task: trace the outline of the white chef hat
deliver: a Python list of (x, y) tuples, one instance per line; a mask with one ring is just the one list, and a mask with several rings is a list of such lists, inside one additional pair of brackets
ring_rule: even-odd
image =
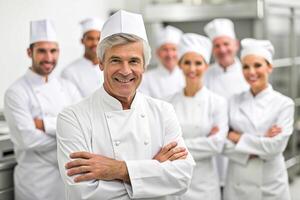
[(103, 20), (99, 18), (94, 17), (92, 18), (88, 18), (84, 20), (83, 19), (80, 23), (82, 28), (82, 34), (84, 34), (89, 31), (94, 30), (98, 31), (100, 32), (104, 23), (104, 21)]
[(58, 42), (54, 25), (52, 21), (48, 19), (42, 19), (44, 20), (40, 20), (32, 21), (30, 23), (30, 44), (32, 44), (38, 42), (46, 41), (51, 42)]
[(246, 38), (241, 41), (242, 50), (241, 53), (241, 59), (248, 55), (256, 55), (260, 56), (264, 58), (270, 63), (272, 64), (273, 62), (273, 56), (275, 52), (274, 48), (272, 44), (269, 40), (258, 40), (250, 38)]
[(183, 33), (181, 30), (175, 27), (171, 26), (166, 26), (166, 27), (159, 30), (156, 36), (157, 36), (156, 47), (158, 48), (162, 45), (168, 43), (172, 43), (178, 45), (180, 41), (181, 37)]
[(100, 43), (106, 38), (115, 34), (122, 33), (134, 35), (148, 42), (148, 41), (144, 24), (143, 20), (142, 15), (125, 11), (123, 10), (119, 10), (119, 11), (112, 15), (104, 24), (102, 28), (101, 34)]
[(232, 21), (228, 19), (224, 18), (219, 18), (211, 21), (207, 24), (205, 25), (204, 30), (205, 32), (212, 41), (217, 37), (223, 36), (227, 36), (234, 39), (236, 38), (234, 29), (234, 25)]
[(212, 46), (212, 44), (209, 38), (206, 37), (198, 34), (192, 33), (187, 33), (182, 36), (179, 44), (178, 53), (179, 59), (181, 59), (184, 54), (188, 52), (194, 52), (199, 54), (203, 57), (207, 64), (208, 62), (209, 64), (211, 54)]

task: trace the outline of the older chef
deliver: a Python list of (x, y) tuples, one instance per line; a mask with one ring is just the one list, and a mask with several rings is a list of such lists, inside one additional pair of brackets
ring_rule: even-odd
[(241, 64), (239, 60), (236, 56), (239, 49), (239, 43), (235, 35), (234, 26), (233, 22), (228, 19), (215, 19), (207, 24), (204, 29), (204, 30), (211, 40), (213, 44), (212, 52), (216, 62), (212, 64), (206, 74), (205, 79), (206, 84), (208, 88), (217, 93), (228, 99), (234, 94), (239, 93), (249, 88), (249, 87), (244, 78), (241, 71)]
[[(228, 100), (233, 94), (236, 94), (248, 89), (249, 87), (244, 78), (242, 72), (241, 68), (241, 64), (239, 60), (236, 56), (239, 49), (239, 43), (235, 36), (234, 25), (232, 21), (228, 19), (221, 19), (215, 19), (207, 24), (204, 28), (204, 30), (211, 40), (213, 44), (212, 52), (216, 62), (210, 66), (205, 76), (205, 84), (211, 91), (216, 93), (224, 97)], [(216, 160), (221, 186), (224, 186), (227, 168), (228, 160), (221, 156), (217, 156)]]
[(294, 107), (293, 101), (289, 98), (273, 90), (272, 86), (268, 83), (269, 76), (272, 71), (272, 58), (274, 51), (272, 44), (268, 41), (249, 39), (244, 39), (241, 43), (243, 48), (241, 55), (244, 76), (251, 89), (234, 96), (230, 101), (229, 108), (229, 118), (231, 131), (229, 132), (228, 141), (225, 146), (225, 153), (230, 159), (228, 170), (228, 177), (225, 188), (225, 200), (284, 200), (290, 200), (287, 171), (282, 153), (285, 149), (289, 138), (293, 131)]
[(64, 69), (62, 73), (62, 77), (69, 80), (75, 84), (83, 97), (85, 97), (91, 94), (103, 84), (103, 74), (99, 67), (99, 61), (97, 57), (96, 52), (97, 45), (100, 39), (101, 33), (101, 29), (103, 25), (104, 21), (99, 18), (89, 18), (84, 20), (80, 23), (82, 28), (82, 37), (81, 42), (84, 46), (85, 51), (83, 56), (74, 61)]
[(185, 81), (182, 72), (177, 65), (178, 61), (177, 54), (177, 46), (180, 40), (182, 33), (182, 31), (172, 26), (168, 26), (158, 32), (157, 37), (157, 47), (156, 54), (158, 58), (160, 63), (158, 67), (149, 71), (144, 74), (143, 80), (139, 89), (141, 92), (155, 98), (164, 99), (170, 96), (175, 94), (176, 92), (181, 91), (184, 86)]
[(54, 200), (63, 199), (64, 196), (63, 185), (59, 172), (56, 154), (56, 122), (58, 113), (66, 106), (77, 101), (81, 98), (79, 93), (74, 85), (67, 81), (56, 78), (52, 73), (56, 65), (59, 54), (59, 49), (55, 31), (52, 21), (48, 20), (31, 21), (30, 32), (30, 46), (27, 51), (33, 63), (26, 73), (9, 87), (5, 94), (4, 105), (4, 111), (6, 119), (9, 125), (11, 138), (14, 145), (15, 154), (17, 163), (14, 173), (15, 195), (15, 200)]
[(208, 90), (203, 83), (203, 77), (207, 69), (210, 58), (212, 45), (210, 39), (197, 34), (189, 33), (183, 35), (179, 47), (179, 65), (183, 72), (186, 80), (186, 87), (170, 99), (174, 107), (183, 131), (183, 135), (186, 145), (194, 158), (196, 162), (196, 166), (194, 170), (191, 185), (187, 192), (177, 199), (190, 200), (206, 199), (209, 200), (221, 200), (220, 189), (218, 176), (213, 164), (213, 156), (222, 152), (224, 143), (228, 130), (227, 103), (224, 98)]
[[(181, 194), (186, 191), (191, 179), (194, 162), (191, 156), (187, 153), (181, 134), (181, 130), (173, 107), (168, 103), (146, 96), (135, 91), (141, 81), (144, 70), (150, 60), (150, 52), (143, 20), (141, 15), (120, 10), (109, 18), (104, 25), (100, 42), (97, 49), (100, 62), (100, 67), (104, 74), (104, 85), (91, 96), (80, 103), (66, 109), (59, 115), (57, 131), (58, 137), (58, 158), (60, 169), (66, 188), (66, 198), (71, 200), (88, 199), (130, 199), (134, 198), (163, 199), (172, 194)], [(174, 144), (178, 146), (167, 153), (182, 152), (171, 158), (157, 161), (156, 156), (161, 154), (161, 149), (164, 145), (168, 146)]]

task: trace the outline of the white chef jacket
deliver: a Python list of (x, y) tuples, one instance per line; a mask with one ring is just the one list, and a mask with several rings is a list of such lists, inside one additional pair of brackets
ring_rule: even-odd
[[(194, 169), (191, 185), (187, 192), (178, 199), (187, 200), (197, 200), (201, 199), (212, 200), (219, 200), (221, 199), (220, 195), (219, 182), (217, 174), (213, 164), (213, 156), (222, 152), (224, 143), (228, 130), (227, 102), (224, 98), (211, 92), (205, 86), (202, 89), (198, 91), (194, 97), (189, 97), (185, 96), (183, 91), (176, 94), (171, 100), (174, 107), (181, 126), (182, 127), (183, 135), (186, 145), (191, 153), (196, 162), (196, 166)], [(216, 135), (209, 137), (211, 129), (215, 126), (219, 127), (219, 131)]]
[[(129, 110), (123, 110), (121, 103), (116, 99), (111, 96), (102, 87), (92, 95), (77, 105), (72, 106), (66, 109), (59, 115), (57, 128), (58, 152), (58, 160), (61, 174), (65, 184), (67, 200), (96, 199), (106, 200), (117, 199), (127, 200), (139, 198), (144, 199), (148, 198), (153, 199), (166, 199), (166, 195), (175, 194), (180, 194), (186, 191), (191, 179), (194, 162), (190, 154), (185, 160), (168, 161), (161, 163), (152, 159), (163, 146), (173, 141), (178, 141), (179, 146), (185, 146), (181, 134), (181, 130), (174, 111), (173, 107), (168, 103), (145, 96), (141, 93), (137, 93)], [(112, 158), (125, 161), (128, 169), (131, 184), (118, 181), (110, 181), (96, 180), (79, 183), (74, 183), (74, 177), (68, 177), (66, 173), (65, 164), (70, 161), (69, 154), (78, 151), (86, 151)]]
[[(242, 73), (242, 69), (240, 61), (235, 57), (235, 62), (231, 65), (226, 68), (226, 71), (217, 63), (212, 64), (208, 69), (205, 75), (205, 79), (204, 80), (205, 84), (209, 90), (226, 98), (227, 100), (233, 95), (249, 89), (248, 83), (245, 80)], [(224, 185), (227, 171), (228, 159), (220, 155), (216, 155), (216, 161), (220, 182), (223, 187)]]
[(84, 57), (83, 57), (76, 60), (68, 66), (62, 71), (62, 77), (65, 78), (73, 83), (77, 87), (80, 92), (82, 97), (85, 97), (91, 95), (94, 91), (102, 86), (104, 80), (103, 76), (103, 72), (100, 69), (98, 64), (95, 65), (89, 60)]
[(148, 71), (144, 74), (142, 82), (139, 88), (139, 91), (152, 97), (160, 99), (166, 99), (166, 98), (171, 96), (180, 91), (184, 88), (185, 84), (185, 79), (182, 70), (177, 66), (174, 68), (172, 72), (168, 71), (166, 68), (161, 65), (160, 65), (156, 68)]
[[(79, 93), (74, 85), (67, 81), (58, 79), (54, 75), (50, 75), (46, 84), (43, 77), (28, 69), (25, 75), (12, 84), (5, 94), (4, 105), (4, 113), (9, 126), (11, 139), (14, 145), (15, 155), (17, 162), (14, 172), (15, 196), (15, 200), (60, 200), (64, 198), (63, 184), (58, 169), (56, 153), (56, 119), (58, 114), (65, 106), (77, 101), (81, 98)], [(43, 120), (44, 124), (45, 132), (35, 128), (33, 118), (39, 118)]]
[[(290, 200), (287, 171), (282, 153), (285, 149), (290, 136), (293, 131), (294, 109), (294, 104), (291, 99), (273, 90), (271, 84), (267, 88), (254, 97), (250, 91), (246, 91), (233, 97), (230, 101), (229, 110), (229, 116), (230, 126), (236, 131), (240, 132), (242, 135), (239, 141), (236, 145), (229, 140), (226, 142), (224, 154), (229, 157), (228, 176), (225, 189), (225, 200)], [(282, 132), (276, 136), (271, 138), (265, 137), (266, 132), (270, 129), (272, 125), (276, 125), (282, 128)], [(257, 155), (259, 158), (249, 159), (251, 154)]]
[(244, 78), (244, 77), (242, 73), (242, 69), (240, 61), (236, 58), (234, 64), (231, 65), (226, 68), (225, 72), (223, 67), (222, 67), (217, 63), (212, 64), (208, 69), (208, 70), (205, 75), (205, 84), (209, 90), (224, 97), (228, 100), (232, 95), (239, 93), (248, 89), (250, 87)]

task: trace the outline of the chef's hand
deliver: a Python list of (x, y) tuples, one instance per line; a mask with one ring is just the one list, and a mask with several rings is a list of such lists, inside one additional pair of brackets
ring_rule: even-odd
[(36, 118), (34, 118), (35, 127), (40, 130), (44, 132), (45, 132), (44, 124), (42, 119)]
[(233, 131), (229, 131), (227, 138), (233, 142), (234, 144), (235, 142), (235, 144), (239, 142), (241, 135), (239, 132)]
[(177, 147), (177, 142), (172, 142), (166, 145), (167, 146), (162, 147), (160, 151), (155, 155), (153, 159), (154, 159), (160, 162), (164, 162), (168, 160), (172, 161), (180, 159), (184, 159), (186, 158), (188, 153), (186, 149), (187, 148), (181, 147)]
[(208, 136), (209, 137), (210, 137), (217, 134), (219, 131), (219, 130), (218, 126), (214, 126), (211, 130)]
[(273, 125), (267, 132), (265, 135), (267, 137), (273, 137), (281, 133), (282, 131), (282, 129), (276, 125)]
[(77, 152), (70, 154), (70, 159), (74, 159), (66, 164), (65, 167), (67, 170), (67, 175), (70, 176), (79, 175), (74, 178), (74, 182), (79, 182), (93, 180), (118, 180), (127, 182), (131, 182), (130, 181), (126, 164), (124, 161), (120, 161), (103, 156), (94, 154), (87, 152)]

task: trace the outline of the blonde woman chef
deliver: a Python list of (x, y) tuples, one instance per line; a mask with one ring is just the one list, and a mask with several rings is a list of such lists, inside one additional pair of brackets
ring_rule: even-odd
[(230, 159), (228, 170), (228, 176), (225, 189), (225, 200), (289, 200), (290, 198), (288, 183), (288, 178), (283, 155), (282, 154), (286, 147), (289, 138), (293, 131), (294, 107), (294, 102), (289, 98), (274, 90), (269, 83), (269, 76), (273, 70), (272, 59), (274, 53), (274, 49), (270, 41), (249, 39), (245, 39), (241, 41), (242, 47), (241, 58), (244, 76), (251, 89), (234, 96), (230, 101), (229, 106), (229, 112), (230, 130), (228, 136), (228, 140), (225, 146), (225, 153)]
[(208, 90), (203, 84), (203, 79), (204, 75), (207, 70), (210, 58), (212, 45), (209, 39), (200, 35), (191, 33), (183, 34), (179, 47), (179, 65), (183, 72), (185, 77), (186, 84), (185, 88), (174, 96), (170, 100), (174, 107), (177, 115), (179, 119), (186, 145), (196, 162), (190, 187), (186, 193), (177, 199), (192, 200), (197, 199), (220, 200), (219, 180), (213, 165), (213, 156), (221, 152), (228, 129), (227, 104), (224, 98)]

